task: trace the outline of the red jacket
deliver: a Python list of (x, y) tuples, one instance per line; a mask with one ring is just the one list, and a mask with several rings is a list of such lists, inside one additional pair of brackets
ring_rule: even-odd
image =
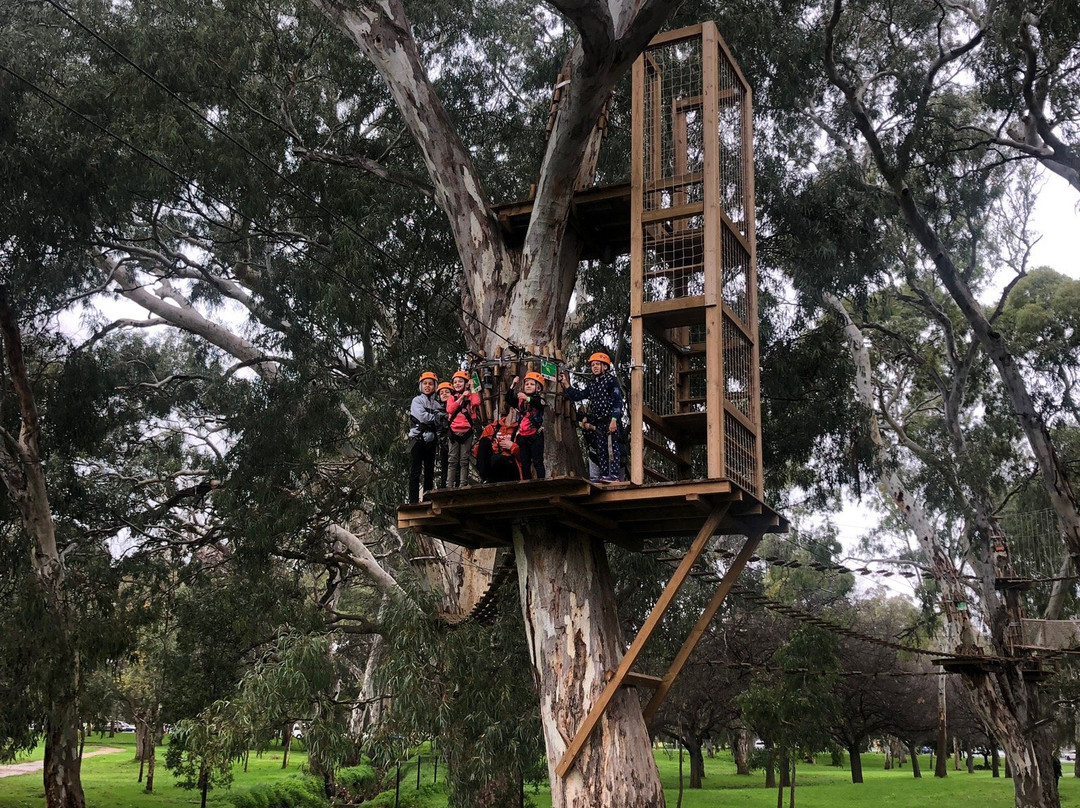
[(451, 420), (450, 429), (457, 434), (464, 434), (472, 430), (472, 423), (476, 422), (478, 415), (478, 409), (481, 402), (480, 397), (477, 393), (471, 393), (464, 391), (460, 396), (452, 393), (446, 404), (447, 412)]
[[(502, 419), (490, 424), (484, 429), (479, 440), (473, 450), (475, 455), (480, 442), (486, 439), (491, 441), (493, 454), (499, 454), (506, 457), (510, 457), (519, 463), (520, 448), (514, 440), (518, 430), (517, 424), (507, 426)], [(505, 449), (499, 445), (497, 438), (503, 434), (510, 438), (510, 449)]]

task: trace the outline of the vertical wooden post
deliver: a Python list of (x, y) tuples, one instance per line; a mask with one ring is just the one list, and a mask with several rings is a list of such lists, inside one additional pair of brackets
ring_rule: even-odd
[(743, 81), (741, 130), (743, 186), (745, 210), (746, 236), (750, 251), (748, 273), (748, 324), (754, 336), (750, 371), (752, 383), (751, 418), (756, 428), (756, 457), (755, 480), (758, 498), (762, 498), (764, 490), (762, 430), (760, 399), (760, 354), (758, 328), (758, 309), (756, 243), (756, 198), (753, 153), (753, 108), (752, 89)]
[(724, 450), (724, 399), (721, 267), (719, 142), (718, 55), (718, 34), (714, 23), (708, 21), (702, 25), (702, 52), (704, 163), (704, 277), (706, 361), (706, 404), (707, 420), (706, 449), (708, 478), (721, 478), (725, 476)]
[(645, 57), (640, 55), (633, 65), (632, 104), (631, 194), (631, 321), (632, 365), (630, 383), (630, 481), (638, 486), (644, 483), (644, 433), (643, 412), (645, 375), (644, 371), (643, 324), (641, 317), (641, 306), (644, 284), (643, 279), (644, 265), (642, 220), (644, 160), (644, 117)]

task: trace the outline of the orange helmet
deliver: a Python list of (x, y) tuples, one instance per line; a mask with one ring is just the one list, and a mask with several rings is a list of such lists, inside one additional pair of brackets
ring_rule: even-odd
[(612, 362), (608, 354), (601, 352), (596, 352), (591, 355), (588, 360), (590, 364), (595, 361), (600, 361), (611, 367)]
[(452, 390), (452, 385), (448, 382), (441, 382), (437, 385), (436, 392), (446, 389), (447, 390)]
[(463, 370), (458, 370), (453, 374), (452, 378), (464, 378), (467, 382), (470, 378), (469, 373)]
[(531, 371), (525, 374), (525, 380), (531, 380), (537, 383), (541, 389), (544, 389), (546, 383), (544, 377), (540, 374), (534, 371)]
[(425, 371), (421, 373), (419, 379), (419, 383), (429, 379), (433, 381), (438, 382), (438, 376), (433, 372), (429, 371)]

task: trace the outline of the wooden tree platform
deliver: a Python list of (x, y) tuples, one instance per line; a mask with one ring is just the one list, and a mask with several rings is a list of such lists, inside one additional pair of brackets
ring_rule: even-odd
[(726, 506), (725, 514), (714, 534), (747, 535), (786, 531), (788, 521), (730, 481), (721, 479), (682, 481), (641, 486), (625, 483), (598, 485), (577, 477), (560, 477), (541, 480), (501, 483), (431, 491), (425, 502), (400, 506), (398, 510), (398, 527), (414, 529), (439, 539), (471, 548), (512, 546), (512, 527), (517, 520), (547, 518), (631, 550), (640, 551), (648, 539), (696, 535), (716, 508)]
[[(629, 182), (614, 185), (595, 187), (575, 191), (572, 202), (569, 224), (583, 238), (583, 258), (612, 262), (616, 256), (628, 254), (630, 249), (631, 229), (631, 188)], [(492, 212), (496, 215), (509, 243), (518, 246), (523, 242), (532, 214), (533, 200), (514, 201), (492, 206)]]

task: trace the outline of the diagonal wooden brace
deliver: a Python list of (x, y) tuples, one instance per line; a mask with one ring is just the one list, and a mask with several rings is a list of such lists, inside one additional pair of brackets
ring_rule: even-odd
[(743, 547), (732, 562), (719, 584), (710, 602), (693, 628), (643, 712), (644, 719), (647, 725), (655, 715), (680, 672), (738, 578), (749, 559), (755, 551), (763, 535), (759, 533), (748, 537)]
[(614, 695), (623, 684), (641, 653), (646, 642), (659, 623), (706, 547), (710, 538), (715, 534), (728, 509), (728, 503), (714, 509), (703, 524), (694, 541), (660, 596), (620, 663), (577, 731), (556, 767), (556, 774), (560, 777), (565, 777)]

